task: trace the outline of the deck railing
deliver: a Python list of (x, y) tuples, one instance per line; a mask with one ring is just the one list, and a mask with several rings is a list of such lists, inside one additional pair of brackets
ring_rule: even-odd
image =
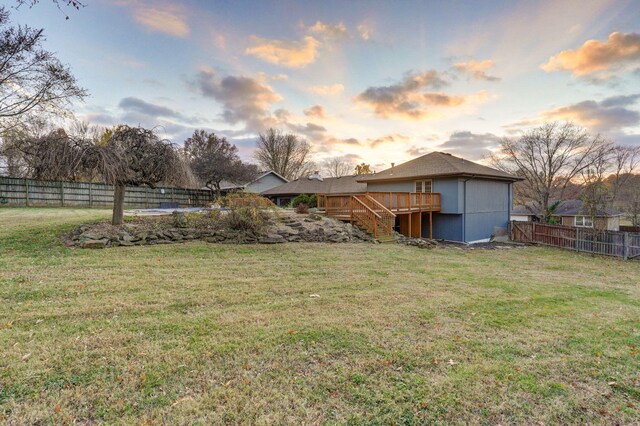
[(332, 213), (348, 214), (348, 200), (352, 195), (363, 196), (368, 196), (393, 213), (405, 213), (421, 211), (439, 211), (441, 207), (441, 199), (439, 193), (421, 193), (399, 192), (369, 192), (360, 194), (318, 194), (318, 209), (326, 209), (328, 215)]

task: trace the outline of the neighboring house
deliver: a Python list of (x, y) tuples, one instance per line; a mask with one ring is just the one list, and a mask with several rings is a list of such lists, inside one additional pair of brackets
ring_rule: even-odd
[[(572, 226), (618, 231), (620, 226), (620, 220), (622, 212), (609, 208), (603, 209), (598, 209), (595, 216), (595, 221), (588, 213), (581, 200), (565, 200), (560, 203), (552, 216), (559, 225)], [(518, 221), (532, 221), (539, 222), (544, 214), (542, 208), (537, 208), (532, 205), (525, 206), (519, 205), (514, 207), (511, 216), (511, 220)]]
[(226, 181), (221, 182), (221, 193), (238, 192), (244, 192), (261, 193), (272, 188), (279, 186), (288, 182), (284, 177), (273, 171), (264, 171), (259, 173), (257, 177), (251, 181), (241, 184), (234, 183)]
[[(355, 222), (375, 232), (383, 233), (389, 230), (388, 224), (405, 235), (468, 242), (485, 242), (498, 233), (505, 233), (510, 219), (512, 202), (512, 184), (521, 178), (446, 153), (433, 152), (374, 174), (347, 177), (349, 182), (354, 181), (345, 192), (341, 185), (325, 187), (318, 183), (319, 208), (324, 208), (327, 214), (345, 220)], [(265, 195), (282, 193), (282, 186), (269, 190)], [(303, 187), (306, 193), (311, 192), (315, 187)]]
[(321, 178), (317, 171), (313, 175), (296, 179), (284, 184), (262, 192), (262, 195), (269, 198), (277, 205), (282, 207), (286, 206), (297, 196), (301, 194), (308, 194), (306, 195), (331, 193), (350, 194), (361, 193), (366, 192), (367, 185), (356, 181), (363, 176), (346, 176), (334, 178)]

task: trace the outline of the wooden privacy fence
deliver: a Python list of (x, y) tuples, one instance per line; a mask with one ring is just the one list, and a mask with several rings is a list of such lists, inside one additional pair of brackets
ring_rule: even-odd
[[(114, 186), (100, 183), (57, 181), (42, 181), (29, 179), (0, 176), (0, 205), (17, 206), (98, 207), (111, 207), (113, 204)], [(157, 208), (161, 202), (171, 202), (178, 203), (180, 207), (196, 207), (203, 206), (212, 201), (213, 195), (211, 191), (207, 190), (166, 187), (127, 187), (125, 195), (125, 208)]]
[(619, 257), (627, 259), (640, 257), (640, 233), (635, 233), (584, 228), (542, 224), (533, 222), (512, 221), (510, 225), (510, 238), (514, 241), (529, 243), (535, 243), (563, 248), (583, 252)]

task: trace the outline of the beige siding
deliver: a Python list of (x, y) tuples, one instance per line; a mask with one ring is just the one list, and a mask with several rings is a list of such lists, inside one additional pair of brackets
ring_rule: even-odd
[(575, 224), (575, 218), (572, 216), (562, 216), (561, 219), (561, 224), (565, 226), (574, 226)]

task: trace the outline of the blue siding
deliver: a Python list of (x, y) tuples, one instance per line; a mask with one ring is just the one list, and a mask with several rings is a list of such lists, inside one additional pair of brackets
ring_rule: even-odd
[(413, 181), (404, 181), (400, 182), (376, 183), (367, 183), (367, 191), (372, 192), (414, 192), (414, 185)]
[(471, 242), (490, 238), (493, 232), (495, 227), (506, 227), (509, 221), (510, 185), (508, 182), (474, 179), (466, 182), (466, 211), (464, 223), (465, 229), (465, 233), (464, 238), (466, 242)]
[[(453, 241), (462, 241), (463, 236), (462, 235), (462, 215), (458, 214), (447, 214), (433, 213), (433, 239), (443, 239)], [(428, 221), (426, 227), (428, 230)]]
[(433, 179), (433, 192), (440, 193), (441, 195), (441, 213), (451, 213), (458, 214), (462, 213), (463, 202), (462, 195), (462, 183), (460, 179), (456, 178), (451, 178), (447, 179)]

